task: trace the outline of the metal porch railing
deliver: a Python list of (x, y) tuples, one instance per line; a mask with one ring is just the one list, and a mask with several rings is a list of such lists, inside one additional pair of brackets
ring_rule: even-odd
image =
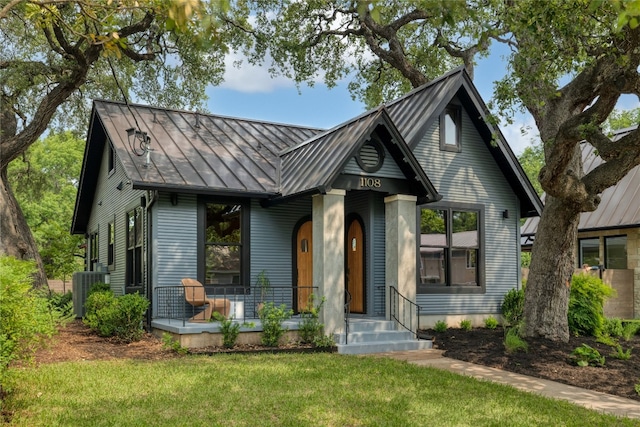
[(345, 345), (348, 344), (349, 326), (350, 305), (352, 298), (352, 297), (349, 291), (345, 288), (345, 302), (344, 307), (345, 329)]
[[(259, 286), (204, 286), (208, 299), (228, 299), (231, 304), (230, 314), (235, 320), (243, 322), (247, 319), (257, 319), (260, 305), (265, 303), (272, 302), (276, 305), (284, 304), (288, 309), (299, 310), (304, 306), (298, 306), (297, 302), (299, 297), (303, 298), (305, 306), (309, 295), (317, 291), (317, 287), (303, 287), (272, 284), (267, 290)], [(185, 292), (192, 292), (190, 288), (180, 285), (175, 286), (161, 286), (154, 289), (153, 294), (153, 318), (182, 321), (183, 327), (189, 319), (204, 309), (204, 306), (194, 307), (186, 301)]]
[(409, 331), (418, 339), (417, 331), (420, 329), (420, 313), (421, 307), (414, 302), (406, 298), (404, 295), (400, 294), (396, 287), (390, 285), (390, 316), (398, 324), (405, 329)]

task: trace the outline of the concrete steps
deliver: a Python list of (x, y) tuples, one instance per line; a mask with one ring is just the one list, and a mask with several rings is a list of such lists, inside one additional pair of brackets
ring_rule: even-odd
[(343, 354), (360, 354), (415, 350), (432, 348), (432, 342), (425, 340), (417, 340), (410, 331), (397, 329), (394, 321), (371, 319), (360, 319), (356, 318), (349, 321), (349, 333), (347, 343), (345, 345), (345, 333), (334, 334), (335, 343), (337, 343), (338, 353)]

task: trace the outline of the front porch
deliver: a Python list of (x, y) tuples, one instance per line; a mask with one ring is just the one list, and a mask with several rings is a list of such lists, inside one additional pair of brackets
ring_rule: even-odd
[[(344, 322), (338, 330), (324, 330), (324, 335), (330, 335), (336, 344), (339, 353), (352, 354), (431, 348), (431, 342), (417, 339), (416, 332), (419, 328), (419, 307), (400, 295), (395, 288), (391, 287), (390, 303), (390, 319), (385, 318), (386, 295), (384, 285), (374, 289), (376, 302), (374, 313), (368, 315), (350, 314), (349, 309), (349, 292), (344, 290), (343, 297)], [(257, 313), (260, 304), (272, 302), (278, 306), (282, 304), (294, 311), (294, 315), (281, 324), (286, 331), (281, 339), (281, 343), (292, 343), (301, 341), (299, 331), (303, 322), (302, 307), (298, 306), (298, 295), (315, 295), (316, 289), (292, 286), (272, 286), (267, 290), (257, 286), (251, 287), (236, 286), (230, 287), (208, 289), (208, 297), (217, 301), (229, 300), (231, 308), (228, 317), (241, 326), (236, 344), (241, 345), (257, 345), (261, 344), (262, 324)], [(168, 334), (184, 348), (222, 347), (223, 337), (220, 322), (213, 320), (206, 322), (195, 322), (189, 320), (202, 311), (204, 307), (194, 307), (186, 302), (185, 292), (189, 292), (189, 288), (184, 286), (168, 286), (154, 289), (154, 312), (158, 314), (150, 323), (151, 332), (158, 337)], [(316, 307), (319, 302), (315, 299)], [(321, 311), (320, 318), (324, 317)]]

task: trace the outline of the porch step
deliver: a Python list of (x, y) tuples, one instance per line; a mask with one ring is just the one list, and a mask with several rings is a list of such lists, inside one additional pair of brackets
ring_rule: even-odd
[(338, 353), (343, 354), (361, 354), (425, 349), (432, 348), (432, 342), (425, 340), (417, 340), (410, 331), (402, 330), (397, 330), (395, 322), (383, 320), (371, 320), (355, 319), (349, 322), (349, 332), (347, 344), (345, 344), (345, 333), (334, 334), (334, 338), (337, 344)]

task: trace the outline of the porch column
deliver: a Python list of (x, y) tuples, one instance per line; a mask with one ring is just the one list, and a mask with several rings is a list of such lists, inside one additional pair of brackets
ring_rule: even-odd
[(416, 271), (417, 253), (416, 230), (416, 197), (407, 195), (394, 195), (384, 198), (385, 206), (385, 272), (386, 318), (390, 321), (390, 287), (395, 286), (399, 292), (411, 301), (416, 302)]
[(345, 190), (332, 190), (324, 194), (314, 195), (312, 200), (313, 232), (313, 283), (318, 289), (317, 293), (319, 298), (326, 297), (320, 320), (324, 323), (325, 333), (329, 334), (342, 331), (344, 327), (344, 296), (345, 292), (344, 255), (344, 245), (345, 225), (344, 204)]

